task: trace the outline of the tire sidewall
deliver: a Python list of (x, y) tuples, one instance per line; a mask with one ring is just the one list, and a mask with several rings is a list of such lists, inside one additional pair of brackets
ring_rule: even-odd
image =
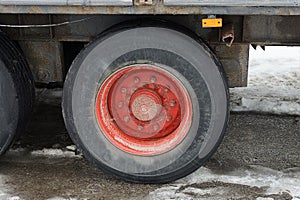
[(14, 136), (17, 131), (18, 122), (19, 114), (18, 109), (19, 111), (19, 105), (17, 97), (17, 93), (13, 79), (12, 75), (8, 70), (4, 62), (0, 59), (0, 87), (1, 85), (0, 92), (0, 120), (1, 118), (0, 125), (1, 128), (0, 133), (0, 155), (5, 152), (12, 142), (14, 138)]
[[(224, 133), (224, 126), (227, 122), (227, 103), (220, 102), (227, 98), (227, 89), (224, 83), (224, 79), (216, 65), (216, 61), (208, 52), (206, 48), (198, 43), (190, 37), (184, 34), (174, 30), (158, 27), (139, 27), (141, 28), (129, 29), (117, 32), (101, 40), (97, 40), (88, 46), (76, 59), (72, 65), (65, 84), (63, 102), (63, 112), (67, 127), (74, 141), (80, 148), (88, 159), (93, 161), (97, 165), (122, 176), (132, 179), (139, 177), (142, 179), (154, 172), (158, 175), (181, 176), (178, 172), (185, 167), (188, 171), (192, 171), (199, 167), (203, 163), (207, 156), (214, 148)], [(119, 68), (110, 68), (111, 64), (122, 55), (134, 50), (145, 49), (158, 49), (166, 51), (171, 51), (184, 59), (189, 61), (194, 68), (193, 72), (203, 79), (202, 85), (200, 80), (191, 80), (190, 71), (174, 72), (182, 74), (181, 80), (191, 97), (193, 106), (193, 114), (192, 127), (188, 136), (176, 147), (168, 152), (157, 156), (145, 157), (133, 155), (127, 153), (115, 147), (109, 142), (101, 131), (95, 116), (95, 102), (98, 90), (102, 83), (112, 72)], [(203, 106), (198, 99), (204, 98), (212, 104), (209, 108)], [(212, 146), (204, 156), (200, 155), (202, 150), (208, 145)], [(204, 84), (206, 88), (207, 94), (201, 94)], [(166, 68), (171, 72), (176, 69)], [(187, 174), (186, 169), (181, 174)], [(119, 47), (116, 49), (110, 49), (113, 47)], [(213, 139), (214, 143), (208, 142)], [(181, 78), (177, 73), (176, 77)], [(210, 125), (205, 127), (205, 123)], [(185, 154), (190, 150), (190, 154)], [(178, 175), (173, 175), (175, 171)], [(202, 126), (199, 122), (203, 122)]]

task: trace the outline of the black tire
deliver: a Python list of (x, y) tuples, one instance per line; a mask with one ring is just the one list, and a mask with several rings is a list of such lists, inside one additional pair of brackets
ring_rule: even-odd
[[(107, 172), (128, 181), (142, 183), (166, 183), (188, 175), (200, 167), (217, 149), (225, 133), (228, 121), (228, 90), (221, 65), (206, 45), (189, 32), (182, 32), (183, 29), (171, 28), (151, 24), (151, 25), (142, 25), (115, 30), (101, 37), (92, 43), (77, 56), (68, 73), (64, 87), (62, 107), (65, 123), (69, 133), (74, 142), (90, 162)], [(129, 63), (132, 64), (139, 63), (140, 59), (143, 62), (160, 64), (166, 70), (173, 74), (184, 86), (191, 98), (193, 109), (192, 123), (187, 135), (180, 144), (168, 151), (158, 155), (146, 156), (134, 155), (123, 151), (116, 147), (106, 138), (97, 122), (94, 108), (97, 94), (100, 86), (112, 73)]]
[(5, 34), (0, 31), (0, 103), (0, 150), (0, 156), (11, 146), (13, 142), (26, 128), (30, 118), (32, 110), (34, 98), (34, 85), (32, 75), (28, 66), (20, 49), (18, 45), (11, 41)]

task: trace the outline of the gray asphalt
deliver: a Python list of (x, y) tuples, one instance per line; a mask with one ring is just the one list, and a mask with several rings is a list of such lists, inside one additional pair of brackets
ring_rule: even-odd
[[(45, 148), (55, 148), (64, 149), (72, 143), (65, 130), (61, 114), (59, 94), (55, 100), (39, 101), (31, 124), (28, 133), (18, 140), (12, 149), (18, 149), (23, 148), (22, 153), (15, 153), (15, 151), (11, 151), (0, 160), (0, 175), (6, 178), (0, 185), (3, 190), (14, 196), (18, 196), (22, 199), (47, 199), (57, 197), (83, 199), (144, 199), (148, 194), (162, 185), (151, 185), (133, 184), (125, 182), (109, 175), (105, 174), (100, 170), (92, 167), (81, 157), (65, 158), (42, 156), (32, 156), (29, 152), (33, 150), (37, 150)], [(289, 168), (300, 167), (300, 118), (295, 116), (285, 116), (265, 115), (246, 113), (231, 113), (229, 128), (223, 142), (217, 152), (205, 166), (217, 172), (229, 171), (253, 165), (258, 165), (278, 170), (281, 170)], [(281, 196), (277, 199), (289, 199), (290, 197)], [(44, 93), (39, 93), (39, 97), (43, 98)], [(255, 191), (247, 190), (250, 193)]]

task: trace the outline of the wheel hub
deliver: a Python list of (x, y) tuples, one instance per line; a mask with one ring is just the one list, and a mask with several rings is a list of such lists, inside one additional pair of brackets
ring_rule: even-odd
[(191, 101), (186, 91), (176, 78), (170, 73), (158, 67), (151, 65), (134, 65), (122, 69), (112, 74), (102, 85), (98, 94), (97, 100), (98, 110), (96, 107), (98, 122), (106, 135), (116, 146), (125, 151), (140, 155), (151, 155), (164, 152), (176, 146), (186, 135), (190, 126), (192, 109), (191, 108)]
[(132, 113), (134, 117), (141, 121), (149, 121), (153, 119), (160, 113), (162, 105), (161, 104), (161, 98), (154, 92), (150, 90), (144, 89), (141, 90), (133, 94), (129, 105)]

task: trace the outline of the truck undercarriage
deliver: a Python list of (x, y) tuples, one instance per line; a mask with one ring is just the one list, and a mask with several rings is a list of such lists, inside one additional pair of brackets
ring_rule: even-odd
[[(74, 142), (90, 162), (109, 173), (130, 181), (147, 183), (168, 182), (182, 177), (192, 172), (205, 163), (218, 147), (226, 131), (229, 110), (228, 87), (239, 87), (247, 85), (249, 46), (284, 45), (291, 46), (300, 45), (300, 12), (299, 1), (248, 1), (241, 3), (235, 1), (163, 0), (122, 0), (117, 1), (91, 0), (46, 1), (18, 0), (10, 1), (0, 0), (1, 53), (0, 57), (1, 75), (3, 83), (0, 107), (4, 111), (1, 117), (3, 129), (0, 133), (2, 140), (1, 153), (4, 153), (17, 135), (24, 131), (31, 112), (34, 92), (33, 81), (38, 88), (51, 84), (64, 85), (64, 94), (62, 106), (65, 123), (70, 135)], [(213, 26), (206, 29), (204, 20), (211, 20)]]

